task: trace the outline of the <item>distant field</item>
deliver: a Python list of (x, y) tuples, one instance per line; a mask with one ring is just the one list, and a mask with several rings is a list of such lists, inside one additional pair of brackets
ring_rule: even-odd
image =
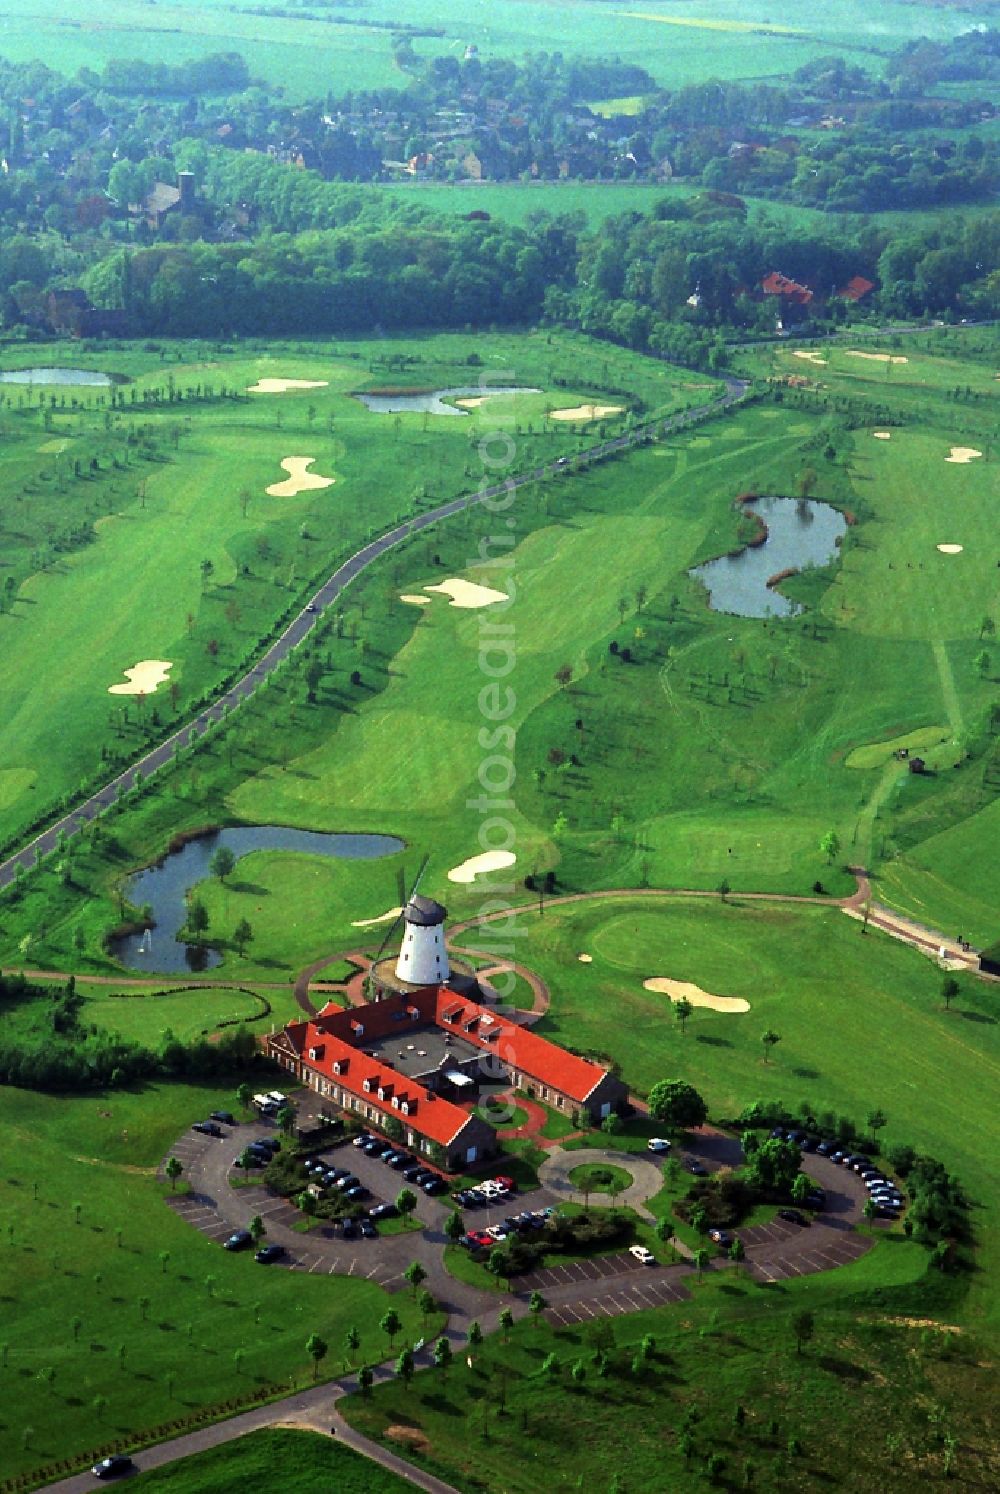
[(417, 37), (414, 48), (423, 56), (460, 54), (473, 42), (484, 56), (520, 57), (528, 50), (617, 58), (646, 67), (660, 83), (673, 87), (711, 77), (734, 79), (787, 73), (814, 57), (838, 50), (878, 72), (881, 54), (916, 36), (950, 36), (967, 23), (943, 10), (922, 5), (883, 7), (876, 13), (861, 0), (831, 0), (820, 13), (776, 22), (769, 0), (706, 0), (691, 8), (693, 15), (677, 16), (671, 4), (648, 0), (634, 6), (581, 3), (577, 0), (491, 0), (470, 13), (440, 0), (408, 0), (402, 17), (398, 0), (372, 0), (363, 8), (333, 13), (343, 24), (331, 24), (329, 13), (285, 8), (274, 16), (222, 0), (175, 0), (152, 7), (139, 0), (105, 0), (98, 12), (84, 0), (64, 0), (56, 13), (38, 0), (3, 0), (0, 9), (0, 54), (21, 62), (40, 56), (51, 66), (71, 74), (85, 66), (99, 69), (110, 57), (136, 57), (176, 64), (214, 51), (233, 50), (243, 53), (255, 74), (284, 87), (291, 98), (404, 85), (406, 80), (392, 61), (393, 33), (399, 22), (441, 30), (444, 35)]
[(294, 1494), (406, 1494), (412, 1485), (348, 1448), (308, 1430), (266, 1429), (241, 1437), (237, 1441), (143, 1474), (142, 1488), (156, 1494), (232, 1494), (233, 1489), (249, 1487), (255, 1479), (259, 1488), (285, 1488), (290, 1469), (294, 1469)]

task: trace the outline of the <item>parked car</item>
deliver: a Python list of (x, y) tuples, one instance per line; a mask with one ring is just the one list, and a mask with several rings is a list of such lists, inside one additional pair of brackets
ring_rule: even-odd
[(375, 1155), (384, 1149), (384, 1144), (381, 1138), (377, 1138), (373, 1137), (363, 1144), (362, 1151), (369, 1155)]
[(709, 1238), (716, 1244), (723, 1248), (729, 1247), (732, 1243), (732, 1236), (727, 1230), (719, 1228), (713, 1228), (709, 1230)]
[(221, 1127), (217, 1124), (210, 1121), (193, 1123), (192, 1130), (199, 1133), (214, 1137), (222, 1137), (223, 1133)]
[(514, 1181), (511, 1177), (503, 1175), (498, 1175), (492, 1181), (499, 1186), (509, 1192), (516, 1192), (516, 1185)]
[(423, 1191), (429, 1195), (435, 1195), (447, 1191), (447, 1184), (443, 1178), (437, 1177), (432, 1177), (421, 1185)]
[(360, 1179), (352, 1173), (348, 1172), (342, 1173), (338, 1170), (339, 1175), (334, 1178), (334, 1185), (343, 1192), (360, 1184)]
[(356, 1238), (357, 1230), (355, 1222), (352, 1217), (345, 1217), (342, 1221), (342, 1235), (344, 1239), (352, 1239)]
[(396, 1153), (396, 1148), (391, 1145), (383, 1148), (375, 1154), (380, 1161), (388, 1162)]
[(363, 1131), (353, 1138), (352, 1145), (356, 1148), (363, 1148), (365, 1144), (373, 1139), (368, 1132)]
[(234, 1232), (223, 1243), (223, 1248), (229, 1251), (240, 1251), (249, 1248), (253, 1242), (253, 1238), (249, 1231), (240, 1229)]
[(284, 1258), (286, 1253), (285, 1247), (279, 1244), (269, 1244), (257, 1250), (254, 1257), (256, 1262), (262, 1264), (269, 1264)]
[(280, 1150), (281, 1144), (278, 1138), (271, 1136), (265, 1136), (250, 1144), (261, 1147), (273, 1154)]
[(390, 1202), (386, 1202), (374, 1206), (369, 1209), (369, 1218), (376, 1220), (394, 1217), (399, 1213), (396, 1204)]
[(834, 1164), (843, 1165), (848, 1154), (839, 1148), (830, 1155), (830, 1159)]
[(234, 1117), (230, 1112), (222, 1110), (217, 1110), (210, 1113), (210, 1119), (231, 1126), (237, 1124)]
[(684, 1165), (687, 1171), (692, 1175), (700, 1177), (707, 1176), (707, 1170), (696, 1158), (690, 1157), (684, 1158)]
[(807, 1134), (801, 1144), (801, 1150), (807, 1153), (812, 1153), (817, 1151), (819, 1143), (819, 1138)]
[(838, 1143), (830, 1139), (823, 1139), (818, 1144), (816, 1148), (817, 1154), (824, 1156), (831, 1156), (838, 1148)]
[(133, 1460), (128, 1455), (120, 1454), (112, 1454), (95, 1464), (91, 1470), (94, 1477), (103, 1480), (121, 1476), (134, 1468)]
[(792, 1208), (783, 1208), (778, 1210), (777, 1217), (783, 1221), (795, 1224), (801, 1227), (806, 1227), (810, 1225), (811, 1221), (799, 1210)]
[(770, 1132), (770, 1139), (785, 1139), (786, 1132), (784, 1127), (780, 1126), (776, 1126)]
[(361, 1235), (366, 1238), (376, 1238), (378, 1234), (377, 1228), (370, 1218), (362, 1218), (357, 1222)]
[(670, 1151), (672, 1143), (668, 1139), (656, 1137), (652, 1137), (647, 1142), (647, 1150), (654, 1153), (665, 1153)]
[(826, 1197), (824, 1193), (813, 1191), (806, 1194), (804, 1201), (807, 1207), (811, 1208), (816, 1212), (821, 1212), (825, 1209), (826, 1201)]
[(400, 1170), (406, 1166), (408, 1159), (407, 1154), (399, 1152), (395, 1152), (388, 1160), (388, 1165), (395, 1170)]
[(655, 1264), (655, 1258), (653, 1254), (647, 1247), (637, 1244), (629, 1247), (629, 1253), (638, 1261), (644, 1265), (651, 1265)]
[(424, 1170), (421, 1164), (414, 1164), (404, 1170), (402, 1174), (404, 1181), (411, 1182), (416, 1181), (418, 1177)]
[(344, 1192), (344, 1197), (353, 1202), (357, 1201), (370, 1196), (369, 1191), (364, 1185), (359, 1183), (347, 1188)]

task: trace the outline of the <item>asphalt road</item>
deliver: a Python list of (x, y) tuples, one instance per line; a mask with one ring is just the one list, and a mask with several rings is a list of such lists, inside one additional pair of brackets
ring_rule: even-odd
[[(549, 469), (546, 464), (501, 483), (492, 484), (421, 513), (372, 540), (343, 562), (294, 618), (256, 664), (211, 705), (59, 819), (0, 864), (0, 889), (14, 881), (19, 867), (30, 868), (38, 857), (54, 851), (61, 835), (70, 837), (99, 815), (122, 793), (135, 786), (137, 774), (146, 779), (171, 760), (176, 747), (189, 745), (223, 716), (250, 697), (267, 677), (310, 635), (325, 610), (336, 603), (353, 580), (382, 556), (410, 536), (471, 506), (489, 501), (543, 478)], [(635, 429), (577, 454), (593, 462), (627, 449), (653, 434), (665, 435), (709, 413), (720, 413), (743, 399), (749, 386), (746, 381), (719, 374), (726, 384), (726, 393), (708, 404)]]

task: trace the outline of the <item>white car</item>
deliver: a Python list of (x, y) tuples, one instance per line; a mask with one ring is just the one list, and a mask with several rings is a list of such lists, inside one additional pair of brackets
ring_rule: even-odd
[(654, 1137), (649, 1139), (647, 1143), (647, 1150), (656, 1153), (665, 1153), (671, 1150), (671, 1142), (667, 1139)]
[(651, 1265), (655, 1263), (655, 1258), (653, 1254), (647, 1247), (637, 1244), (629, 1247), (629, 1251), (632, 1256), (643, 1265)]

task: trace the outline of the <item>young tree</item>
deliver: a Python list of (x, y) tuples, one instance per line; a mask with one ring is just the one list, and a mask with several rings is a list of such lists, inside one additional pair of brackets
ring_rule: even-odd
[(261, 1239), (266, 1235), (266, 1227), (260, 1214), (255, 1214), (249, 1222), (248, 1229), (253, 1241), (255, 1247), (259, 1246)]
[(417, 1200), (415, 1193), (408, 1188), (403, 1188), (396, 1197), (395, 1204), (399, 1214), (405, 1218), (409, 1216), (416, 1208)]
[(650, 1091), (648, 1103), (649, 1113), (654, 1119), (674, 1129), (685, 1129), (703, 1125), (708, 1117), (707, 1105), (701, 1095), (689, 1084), (683, 1081), (664, 1081), (654, 1084)]
[(719, 884), (717, 890), (719, 894), (721, 901), (725, 902), (731, 890), (731, 885), (726, 877)]
[(686, 1024), (693, 1012), (693, 1006), (689, 999), (685, 996), (681, 996), (674, 1004), (674, 1013), (681, 1026), (683, 1033), (686, 1027)]
[(831, 829), (825, 833), (820, 842), (820, 851), (826, 856), (828, 864), (832, 864), (840, 852), (841, 846), (840, 838), (835, 831)]
[(313, 1381), (317, 1380), (320, 1362), (325, 1358), (328, 1352), (328, 1344), (321, 1336), (314, 1332), (309, 1337), (306, 1344), (306, 1350), (313, 1362)]
[(237, 923), (233, 935), (233, 943), (240, 957), (244, 956), (247, 945), (252, 942), (253, 938), (252, 926), (246, 918), (241, 918)]
[(573, 678), (573, 667), (569, 664), (563, 664), (557, 670), (554, 677), (557, 683), (564, 689), (570, 684)]
[(235, 867), (236, 858), (232, 850), (225, 846), (220, 846), (211, 857), (210, 864), (210, 873), (224, 883)]
[(793, 1180), (791, 1194), (793, 1202), (800, 1205), (804, 1204), (812, 1185), (808, 1176), (800, 1171)]
[(769, 1061), (769, 1053), (771, 1049), (779, 1043), (781, 1039), (779, 1034), (768, 1028), (761, 1036), (761, 1040), (764, 1051), (764, 1061), (766, 1065)]
[(509, 1341), (509, 1336), (514, 1324), (514, 1316), (510, 1307), (505, 1306), (501, 1311), (499, 1315), (499, 1325), (503, 1335), (503, 1340), (506, 1345)]
[(347, 1331), (345, 1338), (345, 1348), (352, 1365), (360, 1347), (361, 1341), (361, 1337), (359, 1331), (355, 1326), (351, 1326)]
[(945, 977), (942, 983), (941, 993), (947, 1010), (950, 1010), (950, 1005), (952, 1001), (960, 992), (960, 988), (959, 983), (954, 976), (949, 975)]
[(985, 648), (976, 655), (975, 663), (977, 670), (981, 677), (988, 677), (991, 666), (991, 655)]
[(867, 1112), (866, 1123), (870, 1130), (873, 1143), (876, 1141), (878, 1131), (884, 1128), (888, 1124), (888, 1119), (884, 1112), (878, 1107)]
[(296, 1126), (297, 1116), (296, 1107), (287, 1101), (277, 1112), (276, 1121), (283, 1135), (287, 1137), (293, 1135)]
[(389, 1308), (380, 1320), (379, 1326), (388, 1336), (390, 1349), (392, 1351), (394, 1340), (402, 1328), (402, 1321), (394, 1308)]
[(808, 1310), (800, 1310), (794, 1314), (791, 1325), (797, 1346), (797, 1353), (801, 1354), (803, 1346), (812, 1340), (815, 1330), (815, 1321), (813, 1313)]
[(243, 1081), (238, 1087), (236, 1094), (237, 1102), (243, 1111), (249, 1111), (251, 1107), (254, 1090), (252, 1085), (248, 1081)]
[(175, 1190), (177, 1181), (183, 1172), (183, 1165), (176, 1156), (171, 1156), (167, 1161), (164, 1168), (165, 1174), (171, 1184), (171, 1191)]
[(404, 1348), (397, 1359), (394, 1370), (396, 1377), (403, 1381), (405, 1387), (408, 1392), (415, 1369), (413, 1353), (409, 1348)]
[(739, 1276), (742, 1264), (745, 1258), (745, 1248), (740, 1237), (736, 1235), (729, 1249), (729, 1259), (733, 1262), (736, 1274)]
[(872, 1198), (868, 1196), (865, 1200), (862, 1211), (865, 1218), (868, 1223), (869, 1233), (873, 1231), (873, 1223), (876, 1216), (876, 1204)]
[(418, 1261), (413, 1261), (406, 1269), (404, 1273), (404, 1277), (411, 1287), (414, 1297), (418, 1289), (426, 1278), (427, 1273), (422, 1264)]
[(360, 1370), (358, 1378), (361, 1391), (363, 1396), (368, 1397), (374, 1380), (374, 1370), (369, 1366), (365, 1366)]
[(449, 1240), (453, 1243), (457, 1243), (466, 1232), (461, 1214), (456, 1211), (450, 1211), (445, 1221), (444, 1231)]
[(624, 1124), (620, 1116), (612, 1111), (602, 1120), (600, 1129), (604, 1134), (612, 1136), (619, 1134), (623, 1129)]
[(699, 1282), (701, 1280), (709, 1259), (709, 1251), (704, 1247), (700, 1247), (694, 1251), (692, 1259), (698, 1274)]
[(483, 1339), (483, 1334), (478, 1321), (474, 1320), (470, 1324), (467, 1335), (467, 1344), (470, 1350), (478, 1349), (482, 1345)]
[(443, 1336), (435, 1343), (433, 1356), (435, 1367), (441, 1370), (443, 1379), (447, 1379), (447, 1372), (453, 1358), (450, 1342), (447, 1337)]
[(534, 1319), (537, 1326), (541, 1319), (541, 1315), (547, 1305), (546, 1301), (542, 1294), (535, 1289), (531, 1294), (529, 1301), (529, 1310)]
[(418, 1294), (417, 1301), (418, 1308), (421, 1314), (422, 1324), (425, 1332), (430, 1317), (436, 1312), (438, 1304), (431, 1291), (425, 1289)]

